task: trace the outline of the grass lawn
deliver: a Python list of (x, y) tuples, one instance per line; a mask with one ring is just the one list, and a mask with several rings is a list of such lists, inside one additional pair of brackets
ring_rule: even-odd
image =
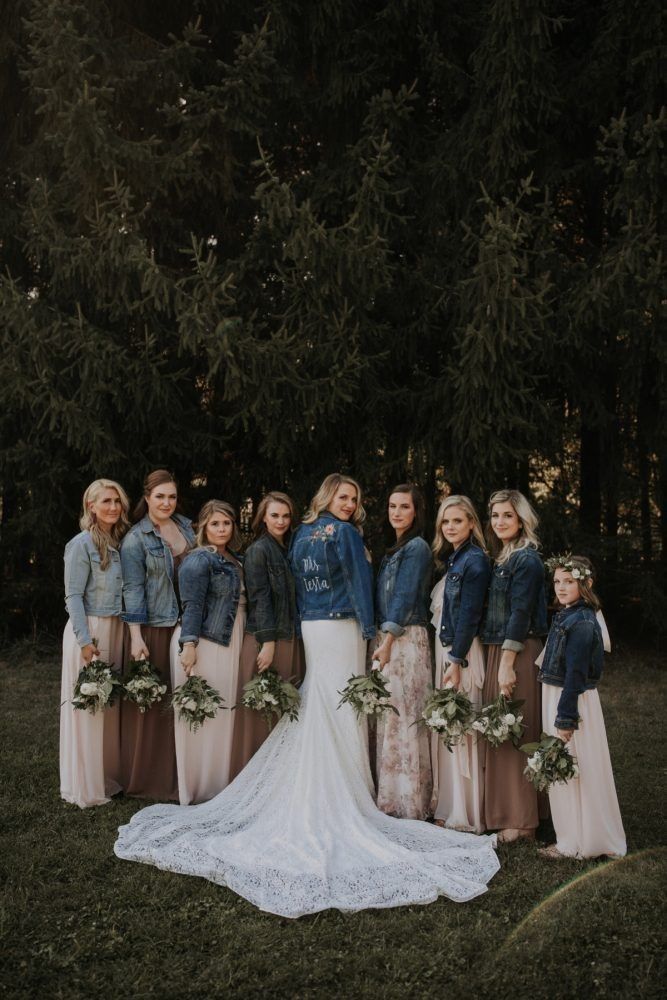
[(346, 915), (334, 910), (293, 921), (263, 914), (231, 892), (204, 881), (117, 860), (112, 851), (116, 830), (144, 803), (120, 798), (105, 806), (84, 811), (60, 801), (58, 793), (59, 662), (57, 654), (25, 646), (0, 662), (3, 790), (2, 856), (6, 885), (2, 910), (1, 996), (53, 998), (240, 997), (262, 992), (265, 997), (498, 998), (658, 997), (663, 944), (660, 935), (667, 852), (663, 846), (664, 759), (661, 753), (667, 689), (656, 655), (616, 651), (609, 661), (601, 692), (630, 854), (614, 862), (541, 861), (530, 843), (500, 848), (501, 869), (484, 896), (464, 905), (441, 899), (429, 905)]

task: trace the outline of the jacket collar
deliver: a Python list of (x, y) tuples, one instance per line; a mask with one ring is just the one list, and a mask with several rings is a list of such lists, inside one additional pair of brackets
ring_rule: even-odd
[[(158, 534), (155, 530), (153, 523), (147, 513), (138, 523), (141, 531), (145, 533), (153, 533)], [(191, 523), (189, 519), (178, 513), (174, 513), (172, 516), (172, 520), (174, 520), (179, 527), (188, 527)]]
[(455, 560), (472, 546), (472, 536), (467, 541), (462, 544), (459, 548), (454, 550), (449, 556), (447, 561), (448, 567), (451, 567)]

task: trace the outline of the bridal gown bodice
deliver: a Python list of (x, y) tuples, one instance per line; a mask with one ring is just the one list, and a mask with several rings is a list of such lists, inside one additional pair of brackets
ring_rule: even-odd
[(338, 708), (341, 692), (351, 674), (363, 672), (365, 645), (355, 621), (307, 622), (302, 626), (307, 666), (298, 721), (282, 720), (239, 776), (213, 800), (197, 806), (156, 805), (140, 811), (120, 830), (115, 850), (119, 857), (151, 864), (175, 872), (200, 876), (227, 886), (263, 910), (292, 918), (332, 907), (349, 910), (430, 902), (441, 894), (460, 902), (480, 895), (499, 866), (492, 839), (448, 831), (420, 821), (394, 819), (376, 809), (369, 767), (365, 721), (359, 722), (348, 704)]

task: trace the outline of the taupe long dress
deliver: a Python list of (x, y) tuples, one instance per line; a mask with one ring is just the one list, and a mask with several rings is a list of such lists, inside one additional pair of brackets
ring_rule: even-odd
[[(269, 729), (261, 713), (240, 707), (234, 710), (235, 716), (229, 780), (233, 780), (258, 750), (268, 735)], [(302, 639), (276, 640), (273, 666), (284, 680), (295, 679), (299, 681), (303, 678), (305, 670), (305, 660)], [(243, 687), (257, 672), (257, 658), (259, 647), (254, 635), (246, 633), (243, 640), (240, 659), (236, 702), (239, 703), (243, 693)]]
[[(535, 829), (538, 825), (538, 794), (523, 774), (527, 757), (509, 741), (497, 748), (492, 748), (484, 741), (484, 825), (487, 830), (510, 829)], [(528, 638), (522, 651), (517, 654), (514, 667), (518, 681), (511, 700), (525, 700), (521, 710), (526, 727), (521, 742), (539, 741), (541, 730), (541, 693), (537, 680), (537, 669), (535, 661), (542, 648), (541, 639)], [(483, 689), (483, 704), (487, 704), (499, 697), (498, 673), (502, 651), (501, 645), (487, 645), (485, 649), (487, 658), (485, 679)]]
[[(168, 708), (172, 690), (170, 664), (170, 645), (175, 626), (144, 626), (141, 633), (149, 652), (150, 662), (167, 686), (167, 691), (162, 700), (142, 714), (134, 703), (123, 701), (121, 712), (121, 741), (122, 783), (126, 795), (149, 798), (161, 801), (179, 800), (176, 763), (173, 711)], [(175, 584), (177, 580), (178, 567), (188, 552), (173, 556)], [(124, 663), (128, 663), (130, 658), (130, 637), (127, 629)]]

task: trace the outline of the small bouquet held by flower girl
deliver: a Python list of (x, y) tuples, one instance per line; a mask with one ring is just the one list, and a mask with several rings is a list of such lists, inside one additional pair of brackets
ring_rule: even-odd
[(550, 736), (543, 732), (539, 743), (531, 743), (523, 744), (520, 748), (523, 752), (530, 755), (524, 773), (525, 777), (533, 784), (537, 791), (546, 791), (555, 783), (564, 783), (579, 776), (579, 769), (576, 759), (570, 753), (565, 744), (559, 737)]
[(466, 695), (449, 686), (442, 689), (434, 691), (426, 703), (421, 718), (418, 722), (423, 722), (433, 733), (437, 733), (445, 747), (452, 753), (452, 748), (460, 744), (465, 736), (472, 731), (476, 715), (474, 707)]
[(206, 680), (199, 676), (192, 674), (184, 683), (174, 690), (171, 700), (171, 705), (177, 713), (179, 721), (186, 723), (192, 732), (196, 732), (207, 719), (211, 719), (215, 717), (224, 700), (216, 689), (210, 686)]
[(73, 709), (85, 710), (94, 714), (99, 710), (103, 710), (115, 702), (123, 689), (123, 685), (117, 673), (112, 670), (112, 665), (100, 660), (93, 660), (88, 664), (83, 666), (80, 671), (75, 684), (72, 700)]
[(270, 731), (272, 729), (274, 715), (279, 719), (286, 714), (291, 722), (297, 719), (301, 700), (299, 692), (291, 681), (284, 681), (276, 670), (270, 667), (264, 671), (256, 674), (244, 687), (240, 705), (251, 710), (261, 712)]
[(124, 682), (124, 698), (136, 704), (140, 712), (144, 712), (162, 699), (167, 690), (167, 686), (162, 683), (162, 678), (154, 669), (149, 660), (145, 659), (136, 660), (130, 659), (129, 664), (129, 679)]
[(495, 701), (483, 707), (478, 714), (472, 728), (483, 736), (492, 747), (498, 747), (509, 739), (517, 748), (524, 730), (523, 717), (518, 711), (523, 704), (523, 700), (510, 701), (501, 694)]
[(368, 674), (350, 677), (343, 691), (337, 692), (342, 695), (338, 706), (339, 708), (345, 703), (349, 703), (356, 713), (358, 718), (365, 715), (376, 718), (388, 711), (392, 711), (398, 715), (398, 710), (390, 701), (390, 693), (387, 685), (387, 681), (379, 666), (375, 666), (377, 661), (373, 661), (373, 666)]

